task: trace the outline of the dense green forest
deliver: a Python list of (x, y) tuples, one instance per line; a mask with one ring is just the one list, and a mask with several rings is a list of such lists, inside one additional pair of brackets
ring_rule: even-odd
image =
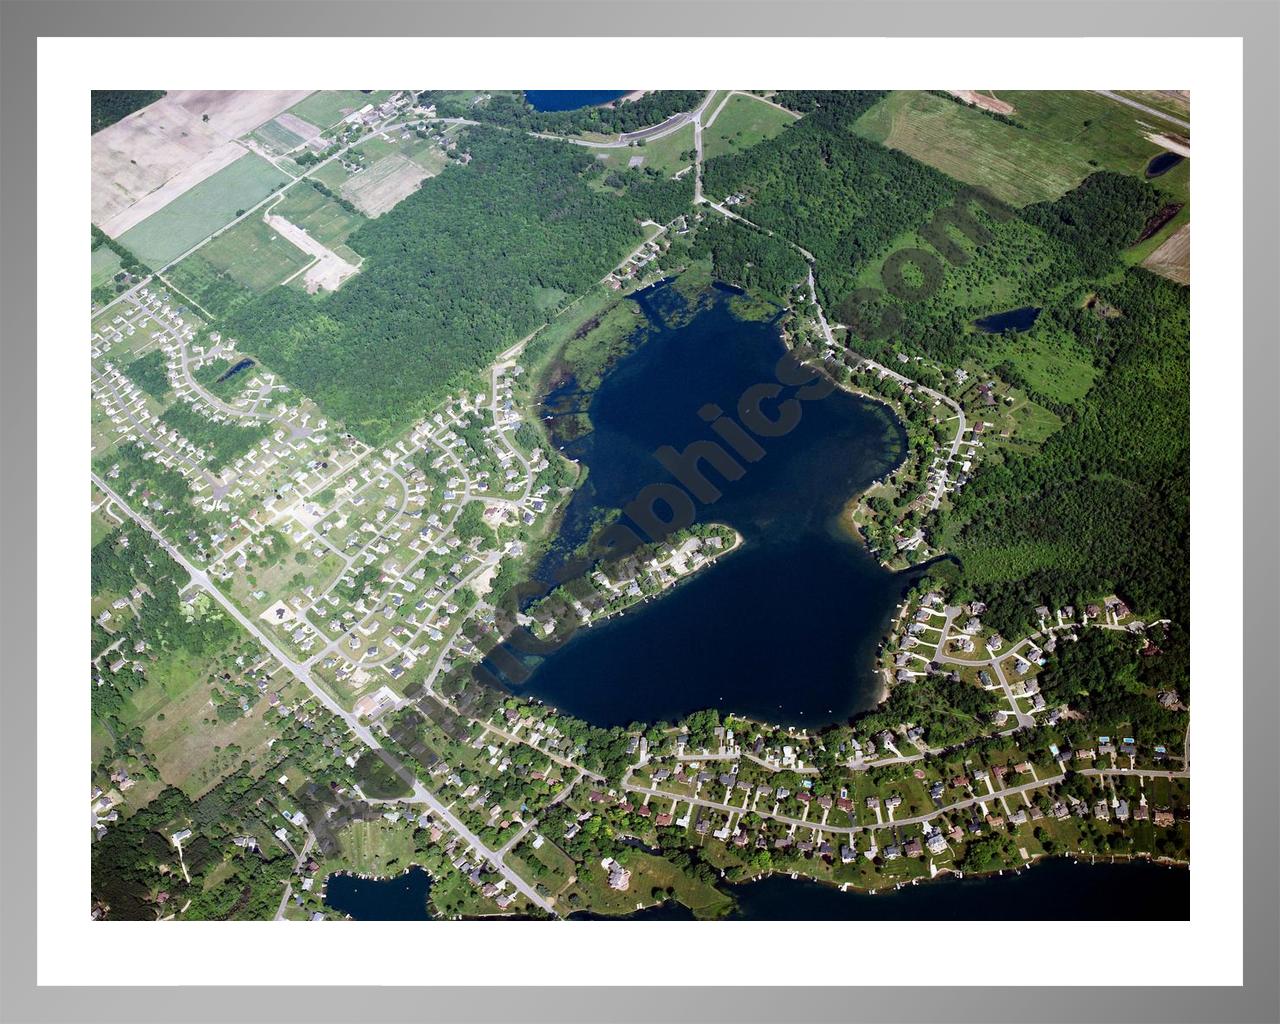
[(1122, 315), (1104, 318), (1084, 309), (1059, 310), (1061, 321), (1072, 328), (1080, 345), (1090, 347), (1105, 370), (1086, 396), (1074, 404), (1074, 418), (1033, 453), (1010, 453), (1003, 462), (987, 464), (957, 496), (948, 528), (954, 537), (950, 546), (963, 563), (966, 584), (989, 605), (988, 621), (1009, 635), (1019, 635), (1032, 625), (1034, 606), (1073, 603), (1115, 591), (1144, 615), (1169, 617), (1184, 626), (1189, 622), (1189, 294), (1187, 289), (1140, 270), (1130, 270), (1098, 294)]
[(898, 152), (852, 135), (847, 125), (884, 94), (855, 92), (835, 95), (778, 136), (741, 152), (723, 155), (706, 163), (703, 191), (716, 200), (743, 193), (747, 200), (738, 210), (749, 220), (805, 248), (817, 258), (819, 297), (833, 309), (852, 291), (858, 270), (901, 233), (922, 223), (933, 211), (956, 195), (961, 186), (950, 178)]
[(787, 296), (793, 285), (804, 282), (807, 277), (807, 265), (802, 256), (783, 240), (735, 224), (711, 215), (698, 229), (692, 252), (695, 257), (710, 257), (716, 278), (725, 282), (780, 300)]
[(578, 294), (597, 281), (641, 238), (629, 199), (591, 188), (587, 176), (599, 172), (591, 156), (577, 147), (510, 133), (479, 129), (466, 132), (461, 143), (473, 158), (467, 166), (452, 165), (386, 214), (362, 226), (348, 242), (365, 260), (361, 273), (334, 294), (312, 297), (294, 288), (278, 287), (236, 311), (224, 325), (228, 333), (364, 440), (377, 444), (393, 436), (434, 405), (446, 390), (485, 367), (494, 355), (544, 322), (548, 312), (536, 302), (540, 294)]
[(141, 90), (135, 91), (113, 90), (92, 90), (91, 95), (91, 134), (99, 131), (165, 96), (166, 92), (162, 90)]
[(1050, 237), (1065, 242), (1076, 258), (1076, 266), (1063, 268), (1064, 273), (1075, 273), (1082, 276), (1098, 276), (1108, 273), (1115, 265), (1119, 251), (1136, 241), (1150, 218), (1161, 209), (1163, 202), (1159, 192), (1147, 182), (1131, 176), (1112, 172), (1098, 172), (1089, 176), (1074, 189), (1052, 202), (1038, 203), (1025, 208), (1020, 214), (1026, 221), (1040, 228)]
[(430, 91), (419, 94), (419, 102), (434, 102), (439, 116), (461, 116), (504, 127), (519, 128), (531, 131), (565, 134), (593, 132), (608, 134), (633, 132), (660, 123), (675, 114), (695, 109), (707, 94), (700, 90), (670, 90), (650, 92), (636, 100), (616, 103), (613, 107), (592, 106), (562, 111), (537, 111), (520, 96), (509, 93), (495, 93), (484, 103), (472, 104), (447, 93)]

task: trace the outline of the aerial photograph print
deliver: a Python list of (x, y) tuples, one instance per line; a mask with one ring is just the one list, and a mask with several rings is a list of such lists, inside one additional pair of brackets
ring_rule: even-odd
[(94, 91), (91, 96), (91, 645), (91, 918), (111, 921), (858, 920), (1188, 921), (1190, 914), (1190, 91), (305, 89), (273, 91)]

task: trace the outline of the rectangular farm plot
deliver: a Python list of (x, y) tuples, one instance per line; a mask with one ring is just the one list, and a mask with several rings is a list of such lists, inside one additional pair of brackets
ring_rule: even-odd
[(306, 138), (294, 132), (281, 123), (279, 119), (274, 119), (258, 127), (249, 137), (258, 142), (272, 153), (277, 155), (286, 153), (304, 143)]
[(998, 97), (1013, 106), (1011, 117), (1020, 127), (1010, 125), (948, 98), (925, 92), (895, 92), (861, 116), (853, 128), (858, 134), (902, 152), (967, 183), (987, 189), (998, 198), (1017, 206), (1056, 199), (1099, 168), (1140, 175), (1151, 157), (1160, 152), (1160, 146), (1146, 138), (1132, 111), (1107, 98), (1084, 92), (999, 92)]
[(256, 292), (263, 292), (278, 284), (311, 262), (311, 257), (300, 250), (271, 225), (256, 216), (244, 220), (212, 240), (199, 251), (200, 255), (244, 286)]
[(367, 216), (376, 217), (388, 211), (418, 188), (421, 182), (432, 175), (423, 167), (408, 157), (399, 153), (393, 153), (379, 159), (368, 168), (352, 176), (341, 187), (341, 194), (350, 201)]
[(246, 154), (168, 204), (122, 235), (119, 240), (143, 261), (157, 268), (165, 265), (235, 219), (241, 211), (251, 208), (284, 183), (282, 172), (255, 154)]
[(334, 200), (302, 181), (287, 191), (279, 203), (272, 208), (272, 213), (306, 230), (314, 239), (327, 246), (333, 247), (342, 244), (366, 219), (359, 214), (346, 210)]
[(106, 246), (102, 245), (91, 253), (91, 282), (94, 287), (104, 284), (109, 283), (122, 268), (119, 258), (116, 253)]

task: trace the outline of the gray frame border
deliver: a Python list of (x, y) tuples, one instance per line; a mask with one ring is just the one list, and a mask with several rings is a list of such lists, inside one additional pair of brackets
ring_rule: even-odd
[[(981, 1021), (1065, 1020), (1274, 1022), (1280, 1019), (1280, 897), (1275, 850), (1280, 827), (1280, 776), (1273, 761), (1280, 716), (1272, 643), (1276, 621), (1277, 540), (1280, 354), (1276, 283), (1280, 278), (1277, 127), (1280, 123), (1280, 6), (1273, 0), (1103, 0), (946, 3), (936, 0), (886, 2), (653, 0), (642, 9), (605, 0), (428, 2), (421, 0), (205, 0), (195, 3), (136, 0), (0, 0), (0, 223), (0, 280), (6, 312), (0, 354), (0, 444), (4, 506), (0, 532), (0, 628), (6, 655), (0, 749), (0, 792), (6, 824), (0, 854), (0, 1021), (40, 1021), (289, 1020), (428, 1020), (640, 1021), (654, 1019)], [(1244, 313), (1245, 615), (1241, 630), (1245, 665), (1244, 986), (1232, 988), (879, 988), (609, 988), (596, 993), (584, 988), (188, 987), (157, 999), (149, 988), (35, 987), (36, 851), (32, 829), (35, 794), (35, 548), (28, 539), (36, 533), (35, 374), (35, 131), (36, 39), (42, 36), (507, 36), (649, 35), (654, 36), (1086, 36), (1091, 28), (1106, 36), (1223, 36), (1244, 38), (1245, 210)]]

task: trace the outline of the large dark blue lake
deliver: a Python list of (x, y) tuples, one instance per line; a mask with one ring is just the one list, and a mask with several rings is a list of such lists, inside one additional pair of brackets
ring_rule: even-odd
[[(849, 892), (811, 880), (775, 874), (759, 881), (726, 887), (737, 903), (732, 918), (752, 920), (1189, 920), (1189, 873), (1185, 868), (1163, 866), (1145, 862), (1084, 864), (1056, 858), (1015, 874), (958, 879), (952, 876), (876, 894)], [(328, 876), (325, 903), (356, 920), (431, 920), (426, 904), (431, 878), (417, 867), (402, 875), (385, 879), (363, 879), (342, 873)], [(625, 920), (693, 920), (693, 914), (681, 904), (670, 902), (621, 918)], [(588, 912), (569, 915), (572, 920), (618, 920)]]
[[(581, 630), (539, 663), (521, 691), (600, 726), (666, 720), (706, 707), (781, 723), (816, 726), (844, 719), (877, 703), (880, 683), (873, 670), (875, 651), (910, 577), (885, 571), (840, 521), (842, 509), (854, 495), (901, 462), (906, 437), (892, 413), (878, 403), (828, 387), (828, 395), (799, 402), (800, 422), (783, 437), (757, 439), (765, 452), (734, 481), (702, 463), (706, 477), (722, 493), (718, 501), (696, 503), (697, 521), (729, 523), (745, 538), (742, 547), (661, 595), (601, 624)], [(622, 508), (650, 484), (677, 480), (654, 456), (661, 445), (683, 452), (694, 442), (717, 437), (699, 414), (710, 403), (738, 418), (739, 399), (755, 385), (773, 381), (784, 350), (776, 323), (737, 318), (725, 290), (703, 294), (693, 315), (676, 289), (667, 283), (636, 294), (648, 318), (641, 340), (606, 373), (595, 394), (573, 394), (572, 384), (556, 391), (555, 403), (589, 410), (592, 429), (582, 437), (560, 439), (567, 454), (585, 463), (589, 475), (566, 509), (559, 540), (538, 571), (550, 580), (564, 554), (585, 541), (602, 513)], [(764, 411), (770, 416), (798, 389), (789, 385)]]
[(537, 111), (557, 111), (570, 110), (607, 103), (627, 94), (628, 90), (525, 90), (524, 94), (527, 100)]
[[(737, 903), (731, 918), (750, 920), (1003, 920), (1015, 921), (1112, 920), (1188, 921), (1190, 872), (1184, 867), (1171, 867), (1145, 862), (1087, 864), (1056, 858), (1018, 873), (959, 879), (949, 876), (881, 893), (842, 892), (832, 885), (775, 874), (759, 881), (727, 887)], [(693, 920), (692, 912), (678, 903), (670, 902), (626, 916), (626, 920)], [(600, 915), (572, 914), (571, 919), (604, 920)]]

